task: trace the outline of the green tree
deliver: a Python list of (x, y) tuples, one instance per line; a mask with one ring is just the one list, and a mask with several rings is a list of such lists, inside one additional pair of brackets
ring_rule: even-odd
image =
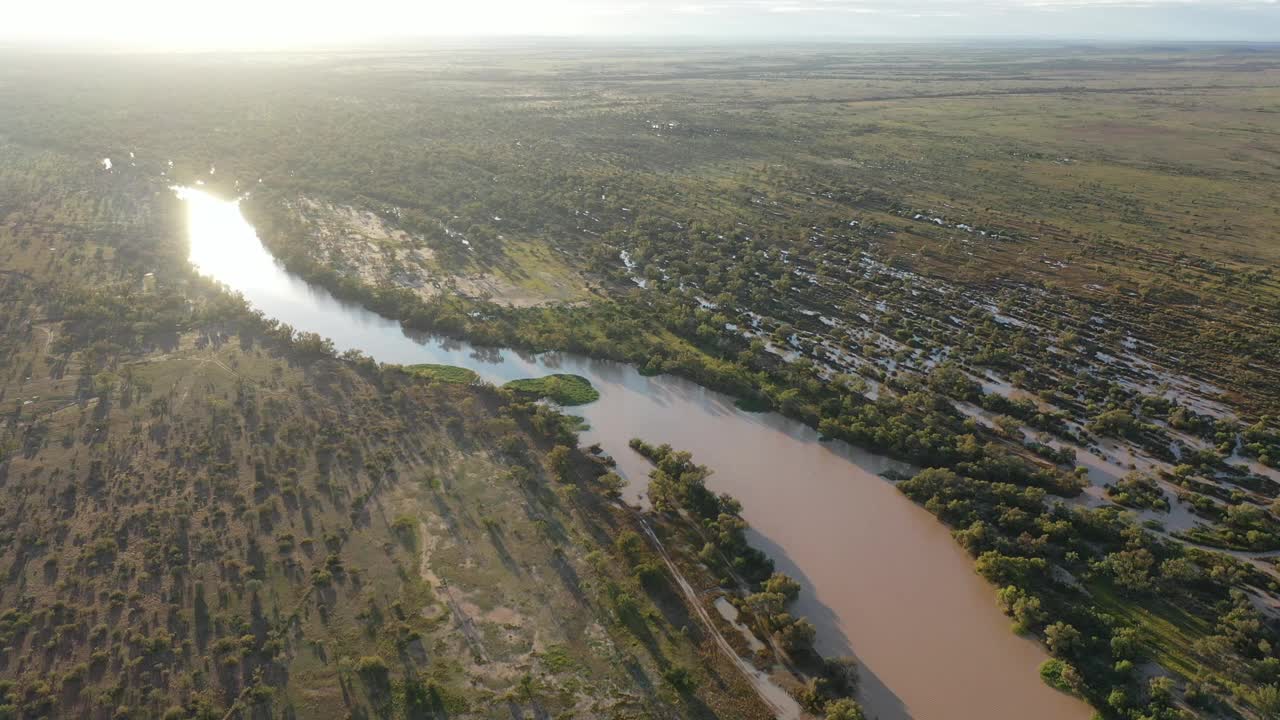
[(1266, 720), (1280, 720), (1280, 687), (1273, 684), (1268, 684), (1255, 689), (1250, 696), (1250, 700)]
[(1078, 630), (1069, 624), (1059, 621), (1048, 625), (1045, 629), (1046, 644), (1053, 655), (1060, 657), (1069, 655), (1079, 644), (1081, 636)]
[(777, 632), (778, 639), (788, 652), (800, 652), (810, 650), (816, 636), (816, 628), (806, 619), (793, 619), (788, 616), (779, 623), (780, 627)]
[(1133, 594), (1144, 593), (1152, 589), (1152, 577), (1151, 572), (1156, 559), (1148, 549), (1140, 548), (1135, 550), (1124, 550), (1107, 555), (1099, 565), (1114, 577), (1117, 584), (1124, 590)]
[(618, 474), (612, 471), (606, 473), (598, 479), (604, 488), (609, 496), (615, 498), (620, 497), (626, 486), (626, 481)]
[(1046, 614), (1043, 609), (1040, 598), (1029, 594), (1017, 586), (1009, 585), (997, 591), (997, 598), (1003, 610), (1014, 619), (1014, 631), (1020, 633), (1027, 632), (1044, 621)]
[(774, 572), (763, 584), (764, 591), (770, 593), (776, 593), (782, 595), (788, 603), (795, 601), (800, 593), (801, 587), (799, 583), (785, 574), (778, 572)]
[(1117, 409), (1102, 413), (1091, 422), (1088, 427), (1090, 431), (1101, 435), (1113, 437), (1129, 437), (1137, 430), (1137, 422), (1131, 413), (1122, 409)]
[(865, 720), (865, 716), (860, 706), (854, 700), (846, 698), (841, 698), (828, 703), (826, 707), (826, 720)]
[(1137, 631), (1132, 628), (1119, 628), (1112, 637), (1110, 643), (1113, 656), (1119, 659), (1135, 660), (1143, 657), (1143, 649)]
[(566, 482), (570, 479), (571, 463), (571, 452), (568, 447), (561, 445), (556, 445), (547, 455), (547, 460), (555, 478), (562, 482)]

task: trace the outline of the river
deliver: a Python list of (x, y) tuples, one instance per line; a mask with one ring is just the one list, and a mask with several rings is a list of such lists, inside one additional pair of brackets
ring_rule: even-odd
[(583, 443), (598, 442), (616, 458), (634, 501), (645, 485), (648, 465), (627, 447), (633, 436), (693, 452), (695, 460), (715, 470), (708, 486), (739, 498), (751, 529), (751, 542), (772, 557), (780, 570), (799, 580), (803, 589), (795, 610), (816, 624), (818, 649), (827, 656), (855, 655), (862, 666), (862, 701), (870, 717), (885, 720), (1084, 720), (1092, 714), (1085, 704), (1043, 685), (1036, 668), (1047, 657), (1037, 643), (1014, 635), (995, 602), (994, 589), (972, 571), (972, 562), (941, 524), (879, 476), (898, 463), (840, 442), (820, 442), (816, 431), (774, 413), (757, 414), (740, 411), (727, 396), (672, 376), (644, 377), (632, 366), (563, 354), (524, 355), (506, 350), (477, 349), (463, 342), (408, 334), (399, 323), (345, 302), (285, 271), (264, 247), (234, 201), (223, 201), (196, 188), (177, 190), (187, 207), (191, 263), (199, 272), (225, 284), (265, 314), (291, 326), (328, 337), (339, 351), (357, 349), (380, 361), (392, 363), (439, 363), (468, 367), (492, 383), (562, 371), (587, 376), (602, 395), (597, 403), (573, 409), (591, 424)]

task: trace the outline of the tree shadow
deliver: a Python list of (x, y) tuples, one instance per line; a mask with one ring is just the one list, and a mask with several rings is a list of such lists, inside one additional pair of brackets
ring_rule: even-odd
[(518, 575), (522, 572), (518, 563), (510, 553), (506, 545), (502, 535), (502, 530), (500, 526), (493, 522), (486, 521), (485, 526), (489, 537), (501, 561), (506, 569), (514, 574)]
[(826, 658), (851, 657), (858, 661), (859, 678), (858, 701), (863, 704), (868, 716), (880, 720), (912, 720), (911, 714), (903, 701), (876, 674), (873, 668), (860, 659), (841, 628), (840, 620), (830, 608), (818, 600), (813, 588), (813, 584), (792, 558), (777, 544), (756, 530), (748, 530), (749, 541), (752, 546), (764, 552), (774, 561), (775, 569), (795, 579), (801, 586), (800, 596), (792, 607), (794, 614), (808, 619), (818, 631), (814, 648)]

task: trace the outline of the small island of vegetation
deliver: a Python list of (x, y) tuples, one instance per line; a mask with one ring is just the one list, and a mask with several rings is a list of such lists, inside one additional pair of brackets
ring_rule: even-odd
[(554, 374), (539, 378), (520, 379), (509, 382), (502, 386), (518, 393), (548, 399), (562, 406), (575, 406), (589, 404), (599, 399), (600, 395), (588, 379), (575, 374)]
[(417, 364), (406, 366), (405, 370), (415, 376), (445, 383), (470, 385), (480, 381), (479, 374), (469, 369), (456, 366), (437, 364)]

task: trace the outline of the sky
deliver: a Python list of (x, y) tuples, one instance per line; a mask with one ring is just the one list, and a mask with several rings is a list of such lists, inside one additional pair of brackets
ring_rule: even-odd
[(839, 39), (1050, 38), (1117, 40), (1236, 40), (1280, 42), (1280, 0), (206, 0), (19, 0), (2, 11), (0, 40), (159, 49), (265, 49), (319, 44), (360, 43), (395, 37), (543, 36), (612, 38)]

